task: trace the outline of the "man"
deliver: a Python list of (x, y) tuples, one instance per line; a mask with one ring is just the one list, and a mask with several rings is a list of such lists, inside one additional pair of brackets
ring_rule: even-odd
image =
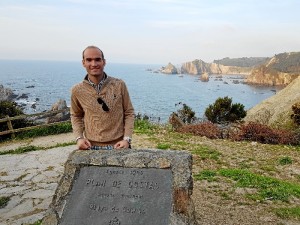
[(77, 145), (80, 150), (95, 149), (93, 150), (110, 149), (122, 149), (130, 147), (134, 124), (134, 111), (126, 85), (122, 80), (109, 76), (103, 71), (106, 64), (103, 52), (97, 46), (88, 46), (82, 53), (83, 58), (82, 63), (86, 70), (87, 74), (82, 82), (74, 86), (71, 91), (71, 119), (73, 131), (76, 139)]

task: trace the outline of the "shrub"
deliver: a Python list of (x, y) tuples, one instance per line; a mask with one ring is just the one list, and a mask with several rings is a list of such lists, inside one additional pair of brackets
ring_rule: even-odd
[(243, 118), (246, 116), (246, 112), (244, 109), (244, 105), (243, 105), (239, 103), (232, 104), (232, 99), (227, 96), (226, 97), (217, 99), (214, 104), (210, 104), (206, 109), (205, 111), (205, 115), (209, 121), (213, 122), (214, 123), (220, 123), (218, 124), (229, 122), (234, 122)]
[(299, 139), (297, 136), (297, 134), (287, 130), (278, 129), (274, 129), (269, 127), (266, 125), (258, 124), (260, 123), (249, 122), (249, 123), (241, 125), (239, 129), (234, 133), (230, 135), (230, 139), (238, 141), (245, 140), (251, 141), (255, 141), (260, 143), (271, 144), (290, 144), (295, 145), (299, 144)]
[(196, 117), (195, 118), (195, 113), (192, 109), (192, 108), (187, 105), (183, 103), (179, 102), (178, 104), (175, 104), (175, 106), (180, 105), (182, 105), (182, 108), (178, 109), (176, 113), (174, 114), (177, 116), (185, 123), (188, 124), (193, 123), (191, 122), (195, 121)]
[(183, 133), (190, 133), (194, 135), (200, 136), (204, 136), (213, 139), (221, 138), (222, 134), (221, 135), (221, 131), (218, 127), (218, 126), (210, 122), (204, 122), (200, 123), (191, 125), (187, 125), (180, 128), (176, 131)]
[(300, 102), (293, 104), (292, 107), (293, 115), (292, 113), (291, 118), (295, 124), (300, 125)]
[[(13, 117), (17, 116), (24, 115), (24, 114), (21, 108), (14, 102), (5, 100), (6, 101), (0, 101), (0, 118), (5, 118), (6, 116)], [(14, 129), (20, 128), (32, 125), (33, 124), (25, 119), (20, 119), (12, 121), (12, 125)], [(0, 123), (0, 131), (4, 131), (8, 130), (8, 126), (7, 123), (3, 122), (4, 123)], [(0, 140), (2, 140), (10, 138), (10, 134), (6, 134), (8, 135), (4, 135), (0, 136)]]

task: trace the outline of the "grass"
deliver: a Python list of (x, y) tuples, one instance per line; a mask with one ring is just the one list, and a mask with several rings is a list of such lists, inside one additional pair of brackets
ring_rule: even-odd
[(42, 224), (42, 220), (39, 220), (31, 224), (25, 224), (28, 225), (41, 225)]
[(197, 180), (206, 180), (210, 182), (218, 180), (217, 179), (216, 177), (217, 173), (216, 171), (206, 170), (204, 170), (199, 173), (195, 175), (194, 174), (194, 179)]
[(300, 207), (291, 207), (289, 208), (279, 208), (274, 210), (275, 214), (281, 218), (284, 219), (295, 219), (300, 220)]
[(279, 165), (286, 165), (294, 163), (293, 162), (293, 160), (288, 156), (286, 156), (279, 159)]
[(221, 154), (222, 153), (220, 153), (215, 149), (209, 148), (211, 147), (203, 146), (198, 146), (198, 147), (191, 151), (191, 153), (196, 155), (200, 156), (201, 159), (206, 160), (204, 159), (209, 159), (218, 160), (220, 158)]
[(65, 143), (59, 143), (55, 145), (46, 147), (36, 146), (32, 145), (20, 147), (16, 148), (18, 149), (11, 150), (0, 152), (0, 155), (13, 154), (20, 154), (28, 152), (42, 150), (54, 148), (61, 147), (69, 146), (70, 145), (74, 145), (74, 142), (69, 142)]
[(56, 134), (72, 132), (72, 127), (71, 122), (67, 121), (67, 122), (60, 123), (45, 127), (41, 127), (35, 128), (31, 130), (18, 133), (16, 138), (19, 139), (24, 139), (42, 136), (54, 135)]
[(290, 196), (294, 194), (299, 195), (300, 193), (300, 186), (294, 186), (291, 184), (283, 182), (273, 178), (259, 175), (250, 172), (246, 170), (236, 169), (224, 169), (219, 171), (219, 174), (225, 177), (230, 178), (236, 182), (236, 186), (239, 187), (258, 188), (258, 193), (253, 195), (247, 196), (255, 200), (276, 200), (287, 201)]
[(250, 199), (262, 201), (269, 200), (277, 200), (285, 202), (288, 202), (292, 196), (300, 198), (300, 185), (294, 183), (283, 181), (270, 177), (259, 175), (248, 171), (243, 169), (221, 169), (217, 171), (213, 171), (205, 170), (198, 174), (194, 175), (195, 180), (205, 180), (212, 181), (216, 180), (218, 175), (228, 178), (235, 182), (235, 187), (250, 188), (255, 188), (259, 191), (255, 194), (249, 194), (248, 196)]
[(159, 125), (154, 124), (149, 121), (150, 120), (136, 119), (134, 122), (134, 132), (138, 134), (146, 134), (150, 135), (155, 133), (156, 130), (160, 128)]

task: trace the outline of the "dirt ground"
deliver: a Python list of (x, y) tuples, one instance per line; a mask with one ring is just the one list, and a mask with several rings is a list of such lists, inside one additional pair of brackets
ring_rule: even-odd
[[(232, 181), (220, 178), (215, 181), (211, 182), (204, 180), (198, 181), (194, 181), (194, 185), (192, 198), (194, 203), (196, 213), (196, 217), (199, 224), (212, 225), (291, 225), (300, 224), (299, 220), (279, 218), (274, 212), (274, 209), (282, 207), (291, 207), (300, 206), (300, 199), (294, 198), (287, 202), (277, 202), (269, 200), (261, 202), (252, 200), (246, 197), (247, 194), (256, 191), (249, 188), (237, 188)], [(245, 143), (232, 142), (225, 140), (213, 140), (203, 137), (192, 137), (188, 140), (184, 140), (196, 145), (207, 146), (220, 154), (219, 160), (198, 157), (200, 155), (193, 155), (193, 173), (196, 174), (205, 169), (210, 170), (224, 168), (239, 168), (243, 165), (259, 174), (270, 176), (300, 184), (299, 180), (300, 174), (300, 157), (298, 148), (283, 146), (273, 146), (260, 144), (251, 142)], [(36, 138), (20, 142), (18, 141), (0, 144), (0, 151), (5, 151), (15, 149), (20, 146), (32, 145), (45, 147), (49, 146), (53, 146), (59, 143), (71, 143), (74, 139), (71, 133)], [(143, 134), (133, 135), (133, 149), (139, 149), (156, 148), (157, 144), (153, 139)], [(281, 166), (275, 163), (276, 159), (287, 155), (293, 159), (293, 163), (285, 166)]]

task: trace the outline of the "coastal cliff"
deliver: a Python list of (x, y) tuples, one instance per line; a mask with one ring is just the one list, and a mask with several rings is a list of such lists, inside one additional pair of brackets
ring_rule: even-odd
[(176, 68), (173, 64), (170, 63), (166, 66), (161, 68), (160, 72), (168, 74), (180, 74), (178, 73), (185, 74), (197, 75), (208, 74), (237, 74), (248, 75), (252, 72), (253, 67), (261, 64), (265, 62), (268, 58), (262, 57), (254, 57), (246, 58), (248, 57), (238, 58), (234, 58), (232, 59), (228, 57), (220, 60), (214, 60), (213, 63), (207, 63), (200, 59), (195, 59), (195, 60), (183, 63), (180, 68)]
[(300, 75), (300, 52), (293, 52), (289, 53), (283, 53), (276, 55), (264, 64), (252, 70), (251, 74), (246, 78), (246, 83), (250, 84), (269, 85), (273, 86), (282, 85), (287, 85), (290, 83)]
[(295, 78), (290, 84), (280, 91), (275, 95), (263, 101), (249, 110), (248, 109), (247, 116), (243, 119), (247, 122), (251, 121), (279, 128), (288, 127), (292, 123), (291, 119), (292, 109), (292, 105), (300, 101), (300, 77)]
[(215, 63), (207, 63), (201, 60), (198, 59), (191, 62), (186, 62), (182, 64), (181, 69), (180, 68), (181, 73), (186, 74), (200, 75), (205, 73), (212, 74), (243, 74), (245, 75), (250, 74), (252, 68), (250, 67), (249, 67), (227, 66)]

